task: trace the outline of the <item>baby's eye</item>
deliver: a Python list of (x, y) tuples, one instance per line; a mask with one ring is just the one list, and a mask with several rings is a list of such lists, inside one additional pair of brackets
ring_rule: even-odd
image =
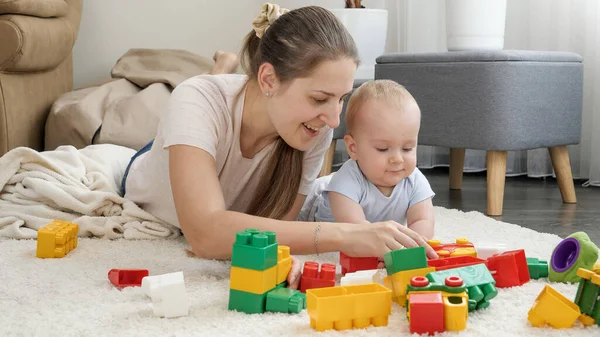
[(412, 148), (404, 148), (403, 151), (408, 152), (412, 151), (414, 149)]
[(381, 152), (385, 152), (389, 149), (385, 148), (376, 148), (377, 151)]

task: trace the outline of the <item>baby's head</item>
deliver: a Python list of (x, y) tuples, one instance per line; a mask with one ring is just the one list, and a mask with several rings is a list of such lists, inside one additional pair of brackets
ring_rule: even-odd
[(389, 188), (393, 187), (413, 172), (416, 166), (416, 150), (420, 125), (420, 110), (414, 98), (402, 85), (390, 80), (376, 80), (363, 83), (350, 97), (346, 111), (346, 120), (347, 130), (344, 138), (350, 158), (356, 160), (361, 170), (368, 180), (380, 188)]

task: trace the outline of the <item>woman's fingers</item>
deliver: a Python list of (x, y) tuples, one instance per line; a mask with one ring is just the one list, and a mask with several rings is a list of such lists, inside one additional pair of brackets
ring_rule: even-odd
[(287, 282), (288, 280), (288, 288), (293, 289), (298, 289), (301, 278), (301, 263), (296, 257), (292, 256), (292, 267), (288, 275)]
[(427, 257), (430, 259), (437, 259), (438, 256), (434, 249), (427, 243), (423, 237), (414, 231), (397, 223), (397, 227), (400, 232), (396, 238), (397, 241), (402, 245), (407, 248), (422, 246), (425, 248)]

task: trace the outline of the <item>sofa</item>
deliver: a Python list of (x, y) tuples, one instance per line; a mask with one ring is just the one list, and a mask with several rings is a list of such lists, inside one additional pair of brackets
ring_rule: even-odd
[(82, 9), (82, 0), (0, 0), (0, 156), (14, 148), (24, 146), (39, 150), (44, 148), (44, 134), (46, 119), (53, 103), (60, 95), (73, 89), (73, 70), (72, 51), (78, 35)]

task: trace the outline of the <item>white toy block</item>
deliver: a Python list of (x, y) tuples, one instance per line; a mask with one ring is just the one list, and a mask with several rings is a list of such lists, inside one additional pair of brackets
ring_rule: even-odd
[(482, 259), (486, 259), (496, 254), (499, 254), (509, 250), (506, 244), (500, 243), (481, 243), (477, 244), (474, 244), (475, 248), (477, 252), (477, 257)]
[(185, 286), (183, 272), (176, 272), (162, 275), (148, 276), (142, 279), (142, 291), (151, 298), (153, 303), (153, 308), (154, 314), (160, 317), (170, 318), (189, 315), (189, 304)]
[(340, 279), (340, 286), (361, 284), (374, 283), (378, 283), (383, 285), (383, 279), (386, 275), (385, 269), (374, 269), (372, 270), (362, 270), (351, 273), (348, 273)]

